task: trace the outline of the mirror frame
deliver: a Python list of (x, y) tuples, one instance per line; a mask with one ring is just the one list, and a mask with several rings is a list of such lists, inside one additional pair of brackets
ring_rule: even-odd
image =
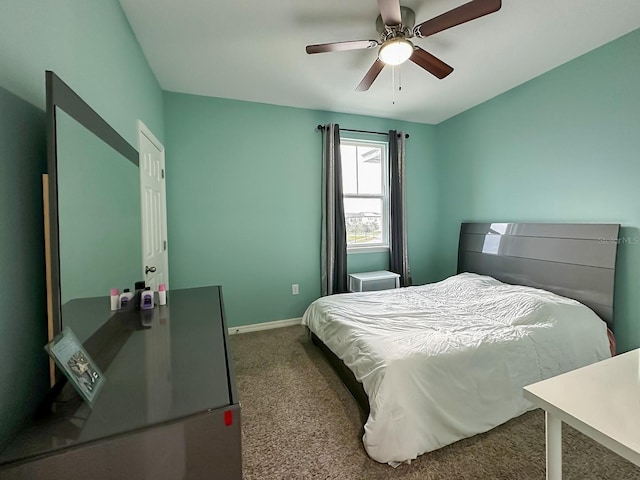
[(137, 150), (132, 146), (79, 96), (52, 71), (46, 70), (46, 107), (47, 129), (47, 159), (49, 194), (50, 246), (50, 265), (51, 287), (48, 293), (51, 300), (50, 319), (53, 329), (53, 336), (57, 335), (62, 329), (63, 325), (61, 295), (59, 218), (58, 205), (57, 141), (56, 110), (57, 106), (81, 125), (107, 144), (135, 165), (139, 167), (139, 155)]

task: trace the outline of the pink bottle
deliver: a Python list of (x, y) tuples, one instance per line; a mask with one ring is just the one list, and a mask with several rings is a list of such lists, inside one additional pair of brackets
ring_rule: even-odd
[(167, 301), (166, 290), (166, 285), (164, 284), (159, 284), (158, 289), (158, 293), (159, 305), (166, 305)]
[(119, 294), (119, 290), (116, 288), (112, 288), (110, 292), (110, 296), (111, 308), (112, 311), (118, 310), (120, 307)]

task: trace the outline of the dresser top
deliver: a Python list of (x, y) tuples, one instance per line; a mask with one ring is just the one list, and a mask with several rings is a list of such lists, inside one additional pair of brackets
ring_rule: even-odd
[[(42, 454), (177, 419), (236, 403), (233, 382), (226, 346), (226, 327), (223, 316), (220, 287), (204, 287), (169, 291), (167, 304), (145, 312), (136, 309), (112, 313), (107, 321), (84, 345), (104, 375), (105, 382), (92, 408), (79, 397), (68, 382), (43, 416), (18, 435), (0, 455), (0, 465), (12, 461)], [(109, 309), (108, 298), (86, 299), (92, 300)], [(100, 307), (87, 300), (87, 312), (93, 312)]]

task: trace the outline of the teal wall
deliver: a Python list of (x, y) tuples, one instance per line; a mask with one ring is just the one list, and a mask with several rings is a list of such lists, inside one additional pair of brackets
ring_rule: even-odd
[(455, 117), (437, 126), (439, 197), (440, 254), (435, 265), (439, 279), (455, 273), (458, 231), (461, 221), (601, 222), (621, 223), (623, 241), (618, 251), (615, 310), (617, 342), (623, 351), (640, 346), (640, 200), (637, 193), (640, 187), (640, 29)]
[(42, 346), (46, 343), (44, 262), (41, 187), (40, 176), (46, 167), (45, 115), (42, 111), (0, 87), (0, 190), (3, 200), (0, 204), (0, 311), (0, 411), (0, 450), (11, 433), (20, 423), (27, 412), (32, 411), (47, 390), (48, 366)]
[(137, 149), (137, 130), (136, 119), (141, 119), (161, 141), (164, 134), (161, 90), (117, 0), (88, 1), (84, 0), (5, 0), (0, 3), (0, 86), (44, 110), (45, 106), (45, 70), (52, 70)]
[[(45, 108), (45, 69), (53, 70), (133, 145), (137, 145), (136, 119), (141, 118), (159, 138), (164, 136), (161, 90), (143, 55), (117, 0), (23, 0), (0, 2), (0, 86), (36, 107), (38, 113)], [(13, 136), (0, 137), (0, 190), (5, 205), (0, 210), (0, 227), (2, 276), (0, 284), (0, 358), (2, 365), (0, 372), (0, 446), (31, 412), (41, 390), (47, 386), (48, 378), (46, 356), (42, 350), (46, 337), (46, 312), (45, 301), (41, 182), (40, 176), (46, 169), (44, 146), (45, 130), (42, 113), (40, 125), (30, 112), (24, 120), (19, 117), (11, 118), (0, 126)], [(4, 109), (0, 114), (9, 116), (13, 111)], [(33, 147), (30, 152), (24, 145)]]
[[(435, 241), (431, 227), (437, 216), (437, 193), (434, 126), (374, 118), (172, 93), (166, 92), (165, 99), (166, 155), (170, 273), (172, 288), (217, 284), (222, 284), (229, 324), (235, 326), (299, 317), (311, 301), (320, 296), (321, 134), (315, 129), (318, 124), (335, 122), (346, 128), (385, 131), (392, 129), (406, 130), (411, 136), (407, 144), (407, 173), (409, 248), (411, 266), (415, 284), (431, 280)], [(356, 254), (348, 257), (350, 271), (359, 271), (386, 267), (387, 261), (383, 254)], [(292, 283), (300, 284), (300, 295), (291, 296)]]

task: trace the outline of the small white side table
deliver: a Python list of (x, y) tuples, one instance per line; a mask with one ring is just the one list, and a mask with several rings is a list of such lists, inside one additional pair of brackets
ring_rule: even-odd
[(354, 292), (373, 291), (398, 288), (400, 287), (400, 276), (399, 274), (387, 271), (375, 271), (373, 272), (366, 272), (349, 274), (349, 291)]
[(545, 410), (546, 428), (546, 463), (548, 480), (560, 480), (562, 476), (562, 447), (561, 430), (562, 422), (566, 423), (640, 467), (640, 349), (639, 349), (524, 387), (524, 398)]

